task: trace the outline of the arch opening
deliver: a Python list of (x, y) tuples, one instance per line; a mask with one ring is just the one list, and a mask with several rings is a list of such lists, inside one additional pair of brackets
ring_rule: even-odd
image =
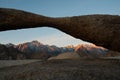
[(10, 31), (0, 32), (1, 40), (0, 38), (1, 42), (1, 43), (5, 44), (9, 43), (18, 44), (26, 42), (28, 42), (36, 40), (44, 44), (53, 45), (57, 45), (55, 46), (62, 47), (72, 45), (77, 46), (75, 45), (84, 44), (89, 44), (89, 43), (79, 39), (77, 39), (71, 36), (70, 35), (63, 32), (57, 29), (48, 27), (43, 27), (39, 28), (32, 28), (28, 29), (12, 30)]
[(91, 42), (97, 45), (102, 46), (109, 49), (116, 51), (120, 51), (119, 47), (120, 45), (120, 16), (112, 15), (90, 15), (82, 16), (64, 17), (60, 17), (56, 18), (48, 17), (32, 13), (24, 11), (12, 9), (2, 8), (0, 8), (0, 17), (1, 15), (0, 22), (0, 31), (11, 30), (22, 29), (29, 28), (33, 28), (47, 26), (55, 28), (60, 30), (70, 35), (83, 40)]

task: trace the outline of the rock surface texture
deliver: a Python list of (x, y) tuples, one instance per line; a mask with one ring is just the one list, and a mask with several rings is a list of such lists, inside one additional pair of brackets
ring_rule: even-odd
[(120, 20), (120, 16), (112, 15), (91, 15), (81, 16), (65, 17), (61, 17), (55, 18), (47, 17), (40, 15), (27, 12), (19, 10), (3, 8), (0, 8), (0, 31), (11, 30), (20, 29), (29, 28), (42, 27), (47, 26), (51, 27), (56, 28), (70, 35), (75, 37), (76, 38), (82, 39), (82, 40), (91, 42), (99, 46), (102, 46), (111, 50), (118, 51), (120, 52)]
[(43, 61), (33, 62), (35, 63), (26, 64), (18, 66), (14, 66), (2, 68), (0, 68), (0, 80), (120, 80), (120, 68), (119, 70), (120, 63), (116, 63), (111, 61), (112, 60), (90, 60), (85, 59), (83, 60), (57, 60)]

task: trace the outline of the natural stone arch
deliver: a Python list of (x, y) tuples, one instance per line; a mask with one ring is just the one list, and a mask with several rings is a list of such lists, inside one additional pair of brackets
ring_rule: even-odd
[(0, 8), (0, 31), (11, 30), (20, 29), (29, 28), (42, 27), (47, 26), (51, 27), (56, 28), (70, 35), (83, 40), (86, 41), (88, 41), (100, 46), (102, 46), (109, 49), (117, 51), (120, 51), (120, 46), (120, 16), (110, 15), (90, 15), (82, 16), (64, 17), (60, 17), (56, 18), (48, 17), (40, 15), (27, 12), (19, 10), (3, 8)]

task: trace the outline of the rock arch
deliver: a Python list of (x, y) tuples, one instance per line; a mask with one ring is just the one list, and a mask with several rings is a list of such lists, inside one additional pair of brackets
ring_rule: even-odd
[(100, 46), (102, 46), (109, 49), (120, 52), (120, 16), (114, 15), (90, 15), (82, 16), (64, 17), (58, 17), (56, 18), (48, 17), (36, 14), (24, 11), (13, 9), (4, 8), (0, 8), (0, 31), (11, 30), (21, 29), (25, 28), (29, 28), (42, 27), (47, 26), (51, 27), (56, 28), (74, 37), (81, 39), (85, 41), (88, 41)]

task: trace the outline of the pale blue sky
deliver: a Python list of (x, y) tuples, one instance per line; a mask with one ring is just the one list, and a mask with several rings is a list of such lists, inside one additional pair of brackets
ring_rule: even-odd
[[(56, 17), (73, 16), (81, 15), (96, 14), (105, 14), (120, 15), (120, 0), (0, 0), (0, 7), (9, 8), (13, 8), (27, 11), (43, 15), (47, 16)], [(74, 45), (78, 44), (83, 43), (82, 41), (74, 38), (58, 30), (46, 27), (42, 28), (27, 29), (14, 31), (13, 30), (11, 31), (0, 32), (0, 43), (6, 44), (11, 42), (12, 43), (17, 44), (29, 41), (36, 40), (37, 40), (45, 44), (57, 45), (58, 46)]]

